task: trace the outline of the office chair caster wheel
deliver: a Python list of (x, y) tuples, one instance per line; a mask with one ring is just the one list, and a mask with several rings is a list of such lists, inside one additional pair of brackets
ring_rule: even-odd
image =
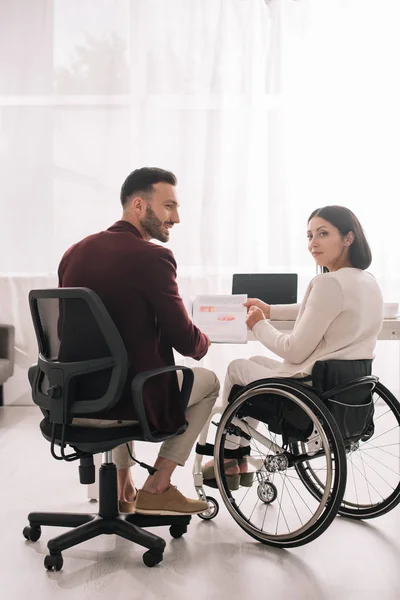
[(269, 482), (263, 482), (258, 485), (257, 490), (257, 494), (259, 498), (263, 503), (268, 504), (272, 503), (276, 499), (277, 495), (277, 488), (273, 483)]
[(175, 526), (171, 526), (169, 530), (170, 534), (173, 538), (178, 539), (182, 537), (187, 531), (187, 526), (183, 526), (173, 525)]
[(59, 555), (46, 555), (44, 561), (44, 565), (47, 570), (53, 570), (57, 571), (61, 570), (61, 569), (63, 565), (63, 559), (61, 554), (57, 554)]
[(34, 542), (38, 541), (41, 535), (41, 527), (39, 526), (26, 526), (23, 530), (23, 534), (26, 539), (30, 541)]
[(143, 554), (143, 561), (146, 566), (151, 567), (155, 566), (163, 560), (163, 552), (159, 550), (155, 549), (150, 549), (152, 550), (149, 550)]
[(204, 520), (210, 520), (216, 517), (219, 511), (219, 505), (217, 501), (212, 497), (207, 496), (206, 499), (208, 503), (209, 508), (205, 511), (201, 513), (198, 514), (198, 518), (199, 517)]

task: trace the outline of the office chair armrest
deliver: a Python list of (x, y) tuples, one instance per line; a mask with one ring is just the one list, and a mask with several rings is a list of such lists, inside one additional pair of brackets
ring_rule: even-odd
[(132, 382), (131, 387), (133, 402), (137, 417), (142, 430), (143, 436), (146, 441), (156, 442), (160, 439), (153, 436), (148, 422), (143, 400), (143, 387), (146, 381), (152, 377), (165, 373), (180, 371), (183, 373), (183, 380), (180, 392), (180, 398), (183, 411), (185, 411), (188, 404), (193, 384), (194, 378), (193, 372), (190, 368), (182, 366), (167, 366), (143, 372), (135, 376)]
[(14, 350), (15, 338), (15, 330), (14, 326), (10, 325), (0, 324), (0, 359), (4, 359), (8, 361), (8, 366), (5, 375), (6, 379), (0, 383), (4, 383), (5, 380), (12, 376), (14, 370), (15, 354)]

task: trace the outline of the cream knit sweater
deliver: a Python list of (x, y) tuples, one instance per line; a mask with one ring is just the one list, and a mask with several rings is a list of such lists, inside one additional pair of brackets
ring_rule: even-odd
[(258, 321), (252, 330), (256, 338), (267, 348), (284, 359), (278, 374), (285, 375), (292, 375), (310, 374), (313, 366), (317, 360), (339, 359), (344, 360), (369, 359), (374, 357), (374, 350), (383, 319), (383, 303), (381, 291), (375, 279), (370, 273), (354, 268), (342, 268), (335, 272), (318, 275), (310, 282), (301, 305), (271, 305), (271, 320), (288, 320), (297, 317), (293, 330), (289, 333), (281, 333), (266, 320)]

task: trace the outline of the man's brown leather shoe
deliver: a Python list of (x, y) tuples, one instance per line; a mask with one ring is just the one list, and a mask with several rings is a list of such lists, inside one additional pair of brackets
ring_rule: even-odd
[(187, 498), (174, 486), (170, 485), (165, 492), (160, 494), (150, 493), (143, 490), (139, 490), (135, 503), (135, 514), (156, 515), (184, 515), (197, 514), (208, 510), (208, 504), (200, 500), (196, 500)]

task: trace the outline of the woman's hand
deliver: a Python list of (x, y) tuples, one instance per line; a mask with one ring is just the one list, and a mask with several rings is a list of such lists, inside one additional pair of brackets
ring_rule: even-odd
[(246, 319), (246, 324), (250, 330), (251, 329), (252, 329), (255, 324), (259, 321), (264, 319), (265, 317), (263, 311), (258, 307), (253, 305), (249, 309)]
[(242, 304), (247, 307), (249, 313), (252, 306), (259, 308), (263, 313), (265, 318), (268, 319), (270, 318), (270, 305), (258, 299), (254, 298), (248, 298), (248, 300)]

